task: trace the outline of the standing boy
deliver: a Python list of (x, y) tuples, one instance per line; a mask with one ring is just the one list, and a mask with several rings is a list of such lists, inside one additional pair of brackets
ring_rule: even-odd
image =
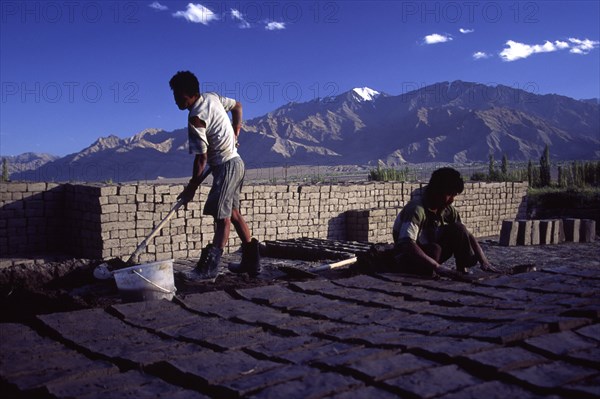
[(461, 193), (464, 188), (464, 182), (459, 172), (451, 168), (447, 167), (434, 171), (422, 197), (411, 201), (405, 206), (397, 217), (393, 227), (393, 237), (395, 245), (397, 264), (402, 272), (424, 275), (432, 275), (439, 268), (441, 264), (454, 255), (458, 272), (467, 272), (468, 268), (480, 263), (482, 270), (491, 271), (496, 271), (486, 257), (477, 241), (462, 223), (458, 211), (451, 205), (455, 196)]
[[(172, 77), (169, 83), (176, 103), (180, 110), (188, 109), (188, 130), (189, 152), (195, 154), (192, 177), (185, 189), (177, 198), (186, 203), (192, 200), (200, 182), (200, 178), (207, 164), (211, 167), (213, 182), (205, 204), (203, 214), (214, 216), (215, 232), (213, 242), (202, 249), (200, 258), (195, 269), (201, 278), (214, 279), (218, 272), (218, 265), (229, 236), (232, 223), (242, 242), (242, 263), (228, 266), (233, 273), (247, 273), (253, 277), (260, 272), (260, 261), (258, 241), (252, 238), (250, 231), (240, 212), (240, 195), (245, 172), (245, 166), (237, 151), (237, 139), (240, 133), (242, 117), (242, 107), (240, 103), (214, 93), (200, 93), (198, 79), (190, 71), (181, 71)], [(227, 112), (231, 112), (232, 119), (230, 122)]]

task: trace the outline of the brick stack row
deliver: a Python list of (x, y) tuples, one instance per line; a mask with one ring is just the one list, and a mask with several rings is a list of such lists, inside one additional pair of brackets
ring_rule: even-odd
[(596, 225), (595, 220), (589, 219), (582, 219), (569, 218), (565, 219), (527, 220), (503, 220), (500, 236), (500, 245), (507, 246), (523, 245), (558, 244), (566, 241), (571, 242), (594, 242), (596, 233)]
[(0, 188), (0, 256), (5, 256), (38, 252), (59, 252), (65, 248), (64, 238), (61, 234), (65, 225), (63, 215), (64, 187), (54, 183), (1, 183)]
[[(148, 184), (106, 185), (73, 184), (57, 185), (42, 183), (9, 183), (1, 186), (2, 201), (0, 227), (0, 241), (4, 255), (15, 253), (32, 253), (56, 248), (77, 256), (93, 258), (127, 258), (172, 208), (184, 185), (152, 185)], [(261, 240), (282, 240), (299, 237), (377, 242), (391, 242), (391, 229), (397, 214), (408, 201), (421, 195), (423, 184), (412, 183), (367, 182), (325, 185), (247, 185), (242, 189), (241, 210), (254, 236)], [(461, 213), (464, 222), (476, 236), (498, 235), (502, 220), (525, 217), (525, 198), (527, 186), (522, 183), (468, 183), (463, 194), (457, 197), (456, 205)], [(144, 262), (172, 258), (197, 257), (201, 248), (211, 242), (214, 236), (212, 217), (202, 215), (202, 208), (210, 187), (205, 184), (200, 187), (194, 200), (180, 210), (150, 243), (140, 260)], [(233, 229), (227, 251), (236, 251), (240, 243)]]

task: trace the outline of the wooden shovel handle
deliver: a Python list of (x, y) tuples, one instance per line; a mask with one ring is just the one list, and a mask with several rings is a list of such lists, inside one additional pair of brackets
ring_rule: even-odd
[(352, 258), (345, 259), (337, 262), (325, 264), (309, 269), (309, 272), (313, 273), (316, 272), (328, 270), (348, 265), (353, 264), (357, 262), (357, 257), (350, 257)]

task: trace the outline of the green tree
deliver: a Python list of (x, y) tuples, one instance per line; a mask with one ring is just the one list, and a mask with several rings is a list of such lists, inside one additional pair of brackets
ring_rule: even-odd
[(540, 160), (540, 186), (545, 187), (550, 186), (551, 182), (550, 165), (550, 161), (549, 146), (546, 144), (544, 152)]
[(9, 180), (8, 162), (7, 158), (3, 158), (2, 165), (2, 181), (4, 182), (8, 182)]
[(494, 157), (492, 153), (489, 154), (489, 159), (488, 174), (489, 180), (495, 180), (496, 178), (495, 162)]
[(504, 176), (507, 176), (508, 174), (508, 159), (506, 154), (503, 154), (502, 160), (501, 163), (501, 171)]
[(530, 187), (533, 187), (533, 165), (531, 159), (530, 159), (528, 163), (527, 174), (528, 183)]

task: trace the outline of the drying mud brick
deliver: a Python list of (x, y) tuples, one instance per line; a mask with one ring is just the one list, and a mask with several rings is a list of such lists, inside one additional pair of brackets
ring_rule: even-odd
[(591, 219), (581, 219), (580, 224), (579, 241), (587, 243), (588, 242), (592, 242), (595, 240), (596, 232), (596, 221)]
[(554, 223), (550, 220), (540, 220), (539, 228), (539, 232), (540, 244), (544, 245), (553, 243), (552, 236), (552, 230), (553, 232), (552, 223)]
[(531, 241), (532, 221), (530, 220), (517, 220), (518, 226), (517, 245), (531, 245)]
[(532, 220), (531, 223), (532, 223), (531, 228), (531, 245), (539, 245), (540, 243), (540, 221), (538, 220)]
[(477, 385), (482, 381), (463, 371), (455, 365), (447, 365), (422, 370), (384, 381), (385, 385), (398, 389), (399, 393), (407, 393), (422, 398), (430, 398), (452, 392), (459, 389)]
[(571, 242), (579, 242), (580, 224), (580, 219), (568, 218), (563, 221), (565, 240)]
[(505, 246), (513, 246), (517, 244), (517, 239), (519, 228), (518, 222), (513, 220), (504, 220), (502, 223), (499, 244)]
[[(599, 397), (600, 305), (597, 298), (600, 287), (596, 259), (581, 263), (575, 259), (541, 265), (537, 271), (511, 275), (492, 274), (480, 280), (423, 279), (396, 274), (340, 275), (331, 280), (318, 279), (301, 282), (260, 281), (268, 285), (183, 295), (175, 300), (117, 304), (104, 308), (38, 315), (30, 324), (0, 323), (0, 389), (5, 397), (109, 398), (146, 397), (190, 398), (219, 397), (236, 398), (247, 397), (358, 398), (362, 397), (485, 398), (505, 397), (559, 399)], [(595, 246), (580, 244), (577, 250)], [(303, 194), (323, 195), (321, 191)], [(522, 248), (524, 254), (535, 248)]]

